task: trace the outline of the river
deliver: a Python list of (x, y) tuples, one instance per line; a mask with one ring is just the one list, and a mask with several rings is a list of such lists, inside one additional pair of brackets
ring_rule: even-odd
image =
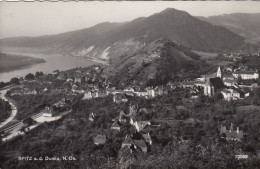
[[(29, 73), (33, 73), (33, 74), (38, 71), (42, 71), (44, 73), (52, 73), (54, 69), (55, 70), (66, 70), (78, 67), (86, 67), (99, 63), (94, 61), (87, 58), (79, 57), (65, 56), (57, 54), (41, 54), (21, 53), (10, 53), (8, 54), (13, 54), (25, 56), (28, 56), (36, 58), (41, 58), (45, 60), (46, 61), (45, 63), (37, 64), (24, 68), (8, 72), (6, 72), (0, 73), (0, 81), (6, 82), (10, 81), (11, 78), (16, 77), (24, 77), (25, 75)], [(9, 52), (4, 52), (7, 53)]]

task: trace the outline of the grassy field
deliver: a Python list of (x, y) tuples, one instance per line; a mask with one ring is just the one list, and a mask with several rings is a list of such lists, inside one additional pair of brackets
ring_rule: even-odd
[(36, 64), (43, 63), (45, 62), (44, 59), (34, 58), (26, 56), (16, 55), (7, 54), (3, 53), (0, 53), (0, 73), (5, 72), (7, 72), (23, 68)]

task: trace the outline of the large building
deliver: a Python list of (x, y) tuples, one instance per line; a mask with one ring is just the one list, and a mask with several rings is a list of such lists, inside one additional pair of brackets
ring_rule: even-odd
[(221, 92), (225, 100), (227, 100), (227, 101), (240, 99), (240, 93), (237, 91), (233, 89), (225, 89), (221, 90)]
[(244, 80), (253, 79), (258, 79), (259, 77), (259, 73), (255, 71), (235, 71), (233, 74), (234, 77), (237, 78), (242, 77), (240, 78)]
[(204, 95), (211, 97), (213, 97), (216, 91), (224, 88), (224, 85), (220, 77), (215, 77), (217, 78), (211, 78), (207, 79), (206, 86), (205, 84), (204, 91)]

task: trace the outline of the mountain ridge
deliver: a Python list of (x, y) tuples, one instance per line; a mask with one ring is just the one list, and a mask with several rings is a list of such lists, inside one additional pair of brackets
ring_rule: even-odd
[[(0, 46), (4, 49), (10, 48), (13, 49), (19, 49), (20, 48), (26, 50), (55, 53), (70, 54), (74, 54), (81, 53), (81, 50), (86, 50), (93, 46), (94, 46), (94, 50), (97, 54), (95, 55), (100, 55), (109, 47), (118, 42), (125, 41), (129, 39), (135, 39), (141, 42), (147, 41), (148, 43), (160, 38), (167, 38), (173, 41), (175, 41), (195, 50), (210, 51), (226, 51), (235, 50), (244, 44), (244, 38), (235, 34), (232, 32), (222, 27), (212, 25), (208, 23), (195, 18), (186, 12), (170, 8), (169, 8), (161, 12), (154, 14), (148, 17), (137, 18), (129, 22), (119, 23), (101, 23), (89, 28), (67, 32), (55, 35), (51, 35), (35, 37), (28, 37), (5, 39), (0, 39)], [(91, 55), (94, 57), (98, 57), (93, 54)]]
[(260, 13), (233, 13), (231, 14), (227, 14), (211, 16), (208, 17), (196, 16), (196, 18), (210, 23), (214, 25), (222, 26), (239, 35), (246, 38), (248, 40), (254, 42), (260, 42), (260, 17)]

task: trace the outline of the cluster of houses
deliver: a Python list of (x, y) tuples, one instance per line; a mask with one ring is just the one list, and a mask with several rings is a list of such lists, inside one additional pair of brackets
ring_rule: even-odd
[(125, 102), (129, 101), (128, 100), (126, 96), (131, 96), (144, 97), (148, 99), (150, 98), (154, 98), (154, 97), (168, 94), (168, 93), (172, 88), (169, 86), (158, 86), (154, 87), (148, 87), (143, 90), (135, 89), (132, 87), (128, 87), (123, 90), (118, 90), (114, 88), (100, 89), (102, 88), (91, 90), (93, 91), (86, 91), (84, 94), (83, 100), (84, 99), (90, 99), (100, 97), (104, 97), (109, 95), (113, 95), (113, 101), (117, 103)]
[(67, 106), (70, 102), (70, 100), (68, 100), (65, 98), (63, 98), (63, 99), (59, 101), (51, 106), (47, 106), (41, 111), (43, 115), (41, 116), (46, 117), (51, 117), (56, 116), (54, 115), (58, 112), (57, 111), (61, 109), (62, 111), (62, 108), (66, 107), (66, 104)]
[[(139, 149), (144, 152), (146, 153), (148, 150), (149, 146), (153, 145), (152, 144), (152, 140), (150, 135), (149, 132), (147, 132), (146, 128), (151, 125), (150, 121), (148, 121), (136, 120), (136, 116), (138, 115), (137, 111), (138, 107), (135, 105), (130, 104), (129, 109), (129, 114), (127, 114), (123, 111), (120, 112), (118, 117), (116, 118), (111, 126), (111, 130), (113, 130), (119, 133), (124, 125), (129, 125), (129, 124), (133, 126), (135, 130), (135, 132), (131, 134), (127, 134), (125, 137), (124, 141), (122, 143), (121, 148), (129, 148), (131, 152), (137, 149)], [(106, 135), (102, 135), (98, 134), (94, 139), (94, 144), (99, 145), (105, 144), (106, 140)], [(92, 112), (89, 116), (89, 121), (93, 121), (96, 115)]]
[[(210, 74), (208, 75), (204, 75), (200, 78), (198, 78), (194, 81), (183, 82), (182, 87), (187, 88), (203, 88), (204, 90), (204, 95), (211, 97), (213, 97), (218, 90), (222, 94), (224, 99), (230, 101), (230, 100), (234, 100), (241, 99), (242, 97), (241, 93), (246, 97), (249, 93), (251, 91), (245, 90), (248, 88), (252, 90), (253, 88), (258, 87), (258, 83), (253, 83), (249, 85), (239, 84), (238, 83), (238, 79), (244, 80), (245, 81), (252, 80), (257, 80), (259, 77), (259, 73), (256, 71), (239, 70), (239, 69), (233, 71), (232, 73), (228, 74), (224, 74), (221, 67), (219, 65), (217, 72), (217, 73)], [(228, 70), (231, 71), (233, 70)]]
[(220, 54), (219, 56), (227, 59), (231, 61), (235, 61), (240, 60), (242, 59), (242, 55), (240, 54), (233, 53), (229, 54)]
[(20, 95), (18, 96), (23, 95), (34, 95), (38, 93), (36, 90), (31, 90), (27, 88), (16, 88), (15, 90), (14, 88), (10, 94), (10, 96), (11, 96)]

